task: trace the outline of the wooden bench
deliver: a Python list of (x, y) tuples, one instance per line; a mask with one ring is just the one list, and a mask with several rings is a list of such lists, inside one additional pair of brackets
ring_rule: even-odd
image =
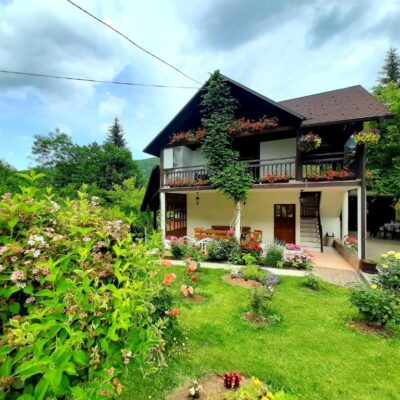
[[(229, 237), (228, 233), (230, 229), (230, 226), (226, 226), (212, 225), (211, 229), (199, 228), (194, 228), (195, 235), (195, 239), (213, 238), (214, 239), (226, 239)], [(253, 234), (257, 241), (261, 241), (262, 235), (262, 230), (255, 230), (252, 232), (250, 227), (242, 227), (241, 232), (241, 238), (243, 241), (246, 237)]]

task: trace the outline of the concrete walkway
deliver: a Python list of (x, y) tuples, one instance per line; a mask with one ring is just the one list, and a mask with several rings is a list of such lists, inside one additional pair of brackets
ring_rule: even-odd
[(314, 269), (317, 276), (326, 281), (336, 285), (345, 286), (362, 282), (362, 279), (359, 274), (333, 247), (324, 247), (324, 252), (312, 251), (314, 258)]

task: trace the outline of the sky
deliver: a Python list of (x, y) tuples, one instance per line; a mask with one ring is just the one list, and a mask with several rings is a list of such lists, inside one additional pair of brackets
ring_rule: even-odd
[[(145, 0), (75, 0), (78, 4), (121, 31), (139, 44), (201, 82), (207, 81), (210, 72), (218, 69), (227, 76), (277, 101), (358, 84), (370, 89), (375, 84), (387, 50), (391, 45), (400, 50), (400, 0)], [(0, 158), (20, 169), (34, 165), (30, 152), (35, 134), (45, 134), (58, 128), (79, 144), (104, 141), (109, 126), (117, 115), (125, 131), (129, 147), (136, 159), (150, 157), (141, 151), (150, 141), (175, 115), (196, 91), (192, 89), (172, 89), (146, 88), (75, 82), (0, 74)], [(0, 69), (105, 80), (114, 80), (154, 84), (194, 86), (193, 82), (138, 49), (64, 0), (0, 0)]]

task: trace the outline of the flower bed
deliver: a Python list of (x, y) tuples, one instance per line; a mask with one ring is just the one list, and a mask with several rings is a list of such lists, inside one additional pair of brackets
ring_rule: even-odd
[[(264, 115), (261, 119), (257, 120), (241, 118), (234, 121), (229, 129), (229, 133), (232, 135), (237, 135), (246, 132), (253, 133), (261, 132), (265, 130), (274, 128), (278, 126), (278, 122), (277, 118), (269, 118)], [(184, 143), (190, 144), (194, 144), (201, 143), (204, 139), (207, 133), (207, 131), (203, 128), (197, 128), (199, 129), (177, 132), (170, 136), (169, 144)]]
[(202, 186), (206, 186), (210, 183), (209, 182), (208, 180), (200, 179), (187, 178), (184, 178), (180, 179), (172, 179), (166, 180), (165, 185), (171, 187), (183, 187)]
[(305, 249), (301, 250), (285, 250), (284, 255), (282, 266), (289, 268), (295, 269), (308, 270), (312, 268), (313, 255), (309, 251)]
[(265, 129), (269, 129), (274, 128), (278, 126), (278, 122), (277, 118), (269, 118), (264, 115), (261, 119), (257, 120), (250, 119), (246, 119), (243, 117), (233, 122), (233, 126), (229, 130), (229, 134), (235, 135), (246, 132), (252, 133), (253, 132), (261, 132), (265, 130)]
[(284, 183), (289, 182), (290, 179), (294, 179), (293, 178), (291, 175), (287, 174), (274, 174), (270, 173), (272, 174), (267, 174), (262, 177), (260, 181), (262, 182), (260, 183)]
[(346, 180), (355, 179), (355, 174), (349, 171), (349, 169), (347, 168), (336, 170), (331, 169), (318, 171), (316, 166), (315, 171), (308, 172), (305, 178), (309, 181), (325, 181)]
[(198, 128), (197, 130), (182, 131), (177, 133), (174, 133), (170, 138), (170, 139), (169, 143), (172, 144), (181, 142), (192, 143), (198, 143), (200, 142), (204, 139), (206, 134), (206, 130), (202, 128)]

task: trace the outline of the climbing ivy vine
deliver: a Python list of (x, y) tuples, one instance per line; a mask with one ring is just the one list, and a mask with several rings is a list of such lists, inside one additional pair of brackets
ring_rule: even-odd
[(252, 183), (252, 179), (246, 168), (245, 164), (239, 160), (239, 153), (232, 148), (232, 136), (229, 131), (235, 118), (235, 111), (238, 105), (237, 101), (231, 95), (229, 86), (226, 80), (219, 71), (215, 71), (211, 76), (205, 86), (204, 93), (202, 97), (201, 109), (202, 115), (202, 124), (207, 133), (201, 148), (202, 153), (205, 159), (209, 172), (209, 177), (211, 185), (221, 191), (226, 197), (235, 201), (235, 203), (245, 201)]

